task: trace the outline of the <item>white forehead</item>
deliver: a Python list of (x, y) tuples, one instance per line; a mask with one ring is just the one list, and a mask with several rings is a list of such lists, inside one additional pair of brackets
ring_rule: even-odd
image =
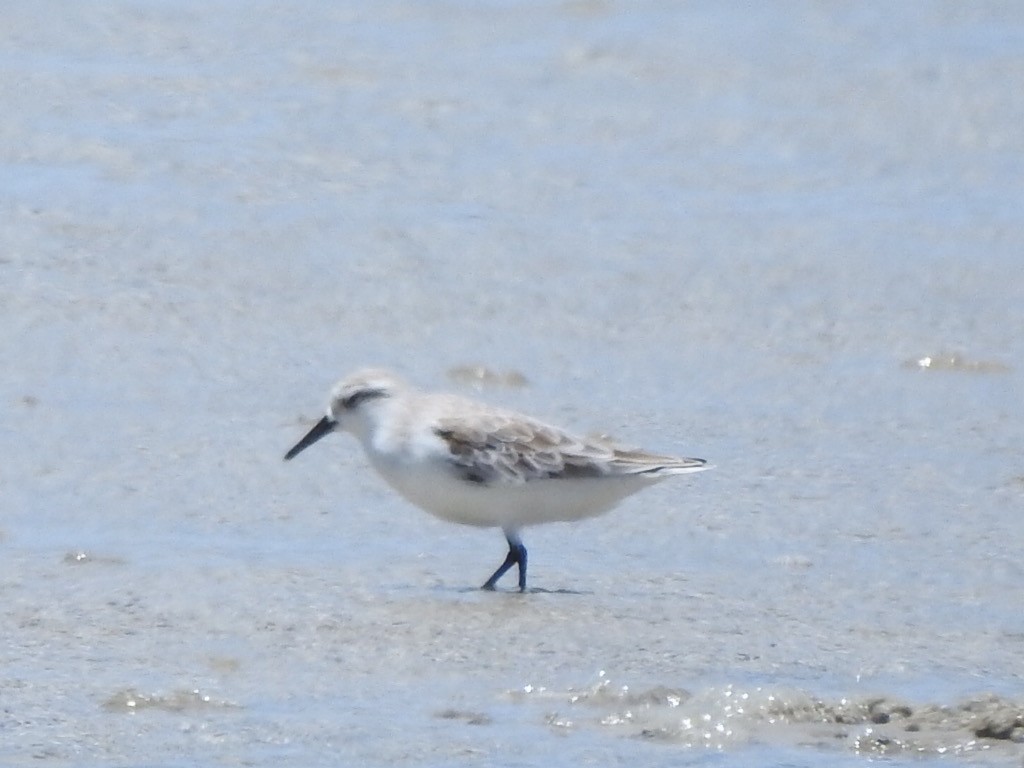
[(347, 377), (336, 384), (331, 393), (331, 403), (350, 397), (354, 393), (366, 390), (380, 390), (390, 394), (405, 388), (405, 383), (396, 375), (386, 369), (363, 369)]

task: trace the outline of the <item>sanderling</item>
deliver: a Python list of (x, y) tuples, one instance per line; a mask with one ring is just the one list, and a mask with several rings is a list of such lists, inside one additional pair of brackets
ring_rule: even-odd
[(334, 430), (349, 431), (360, 441), (372, 466), (402, 497), (443, 520), (474, 526), (501, 528), (508, 542), (509, 554), (481, 588), (489, 591), (513, 565), (518, 565), (520, 591), (526, 591), (527, 552), (519, 535), (522, 527), (549, 522), (578, 520), (608, 511), (624, 498), (669, 476), (696, 472), (709, 468), (704, 459), (665, 456), (619, 446), (603, 440), (580, 438), (533, 418), (452, 395), (418, 392), (386, 370), (363, 370), (339, 382), (331, 392), (327, 413), (284, 457), (287, 461)]

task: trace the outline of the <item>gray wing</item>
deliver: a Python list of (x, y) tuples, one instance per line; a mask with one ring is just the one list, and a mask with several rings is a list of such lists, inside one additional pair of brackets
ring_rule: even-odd
[(471, 420), (442, 419), (434, 432), (448, 446), (450, 466), (466, 482), (485, 485), (498, 484), (517, 485), (540, 479), (569, 478), (589, 478), (628, 475), (656, 475), (698, 471), (706, 465), (702, 459), (682, 459), (621, 448), (601, 441), (580, 439), (539, 422), (520, 418), (486, 417)]

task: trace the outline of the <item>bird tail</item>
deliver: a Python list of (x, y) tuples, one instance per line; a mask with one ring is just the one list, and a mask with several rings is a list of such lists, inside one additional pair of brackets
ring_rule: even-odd
[(706, 460), (698, 458), (687, 458), (657, 455), (639, 451), (621, 451), (616, 451), (615, 463), (623, 474), (635, 474), (653, 476), (662, 476), (693, 473), (707, 470), (713, 468)]

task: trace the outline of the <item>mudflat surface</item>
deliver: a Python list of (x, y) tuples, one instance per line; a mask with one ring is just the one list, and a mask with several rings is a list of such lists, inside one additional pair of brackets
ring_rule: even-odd
[[(0, 762), (10, 765), (721, 765), (861, 765), (871, 757), (917, 766), (932, 760), (1019, 766), (1024, 755), (1024, 425), (1021, 414), (1024, 349), (1024, 12), (1012, 3), (821, 4), (594, 3), (302, 3), (285, 6), (183, 3), (12, 4), (0, 32), (0, 352), (6, 374), (0, 378)], [(595, 521), (526, 530), (534, 592), (484, 594), (475, 589), (505, 554), (500, 534), (448, 525), (407, 506), (372, 475), (353, 440), (332, 437), (286, 465), (281, 455), (320, 415), (333, 380), (366, 364), (393, 366), (422, 387), (453, 390), (658, 451), (706, 457), (717, 469), (657, 486)]]

